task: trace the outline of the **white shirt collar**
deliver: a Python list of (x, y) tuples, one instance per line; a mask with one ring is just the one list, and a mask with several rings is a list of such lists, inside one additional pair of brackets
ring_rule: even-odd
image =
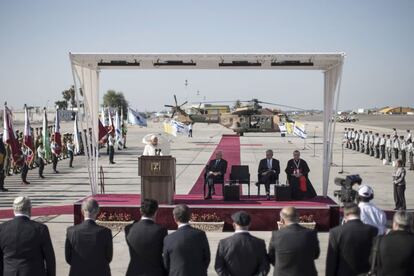
[(188, 223), (182, 223), (178, 225), (178, 228), (185, 227), (183, 226), (187, 226), (190, 224)]
[(18, 213), (14, 215), (16, 216), (14, 217), (28, 217), (26, 218), (31, 219), (30, 216), (29, 216), (25, 214)]
[(247, 230), (235, 230), (234, 234), (243, 233), (249, 233), (249, 231)]
[(154, 221), (154, 219), (149, 217), (143, 216), (142, 215), (141, 220), (149, 220)]
[(95, 219), (90, 218), (86, 218), (83, 220), (87, 221), (85, 220), (90, 220), (95, 221)]

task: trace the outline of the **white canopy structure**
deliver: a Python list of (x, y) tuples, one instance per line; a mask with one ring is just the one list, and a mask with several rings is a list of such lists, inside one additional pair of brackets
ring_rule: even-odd
[[(327, 197), (335, 124), (331, 119), (338, 107), (343, 64), (345, 56), (341, 51), (337, 53), (250, 53), (246, 54), (240, 53), (137, 53), (124, 54), (120, 53), (107, 54), (103, 53), (69, 53), (73, 75), (78, 99), (83, 96), (84, 109), (85, 129), (92, 129), (85, 136), (87, 146), (91, 143), (92, 147), (86, 147), (88, 156), (88, 168), (92, 195), (97, 193), (98, 169), (98, 154), (97, 147), (99, 108), (99, 70), (114, 69), (132, 69), (136, 70), (163, 69), (185, 69), (236, 70), (240, 69), (259, 70), (319, 70), (324, 73), (324, 77), (323, 156), (323, 195)], [(82, 89), (82, 95), (80, 95), (78, 87)]]

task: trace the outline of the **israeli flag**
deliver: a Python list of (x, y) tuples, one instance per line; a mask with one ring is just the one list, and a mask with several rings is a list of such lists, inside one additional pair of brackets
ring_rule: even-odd
[(188, 126), (183, 123), (174, 120), (170, 120), (172, 121), (170, 122), (173, 130), (175, 133), (176, 134), (184, 134), (188, 135), (189, 129), (188, 131)]
[(144, 126), (142, 127), (147, 127), (147, 121), (145, 117), (140, 114), (140, 113), (135, 111), (130, 108), (128, 108), (128, 123), (133, 125)]
[(293, 134), (303, 139), (305, 139), (307, 138), (307, 134), (305, 129), (305, 125), (303, 123), (295, 122), (294, 127)]

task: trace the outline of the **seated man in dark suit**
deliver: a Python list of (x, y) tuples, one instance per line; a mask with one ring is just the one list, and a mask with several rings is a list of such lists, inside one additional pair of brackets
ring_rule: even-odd
[(251, 220), (249, 214), (243, 211), (240, 211), (232, 215), (233, 225), (235, 232), (233, 235), (220, 241), (218, 246), (215, 263), (215, 270), (219, 276), (228, 276), (235, 275), (240, 276), (263, 275), (267, 275), (270, 269), (264, 240), (257, 238), (251, 235), (248, 230), (250, 225)]
[(69, 276), (109, 276), (111, 275), (109, 263), (111, 262), (113, 255), (112, 233), (110, 229), (96, 224), (95, 220), (99, 212), (99, 206), (97, 201), (91, 197), (82, 202), (82, 212), (85, 219), (82, 223), (68, 228), (67, 233), (65, 247), (65, 255), (66, 261), (70, 266)]
[(210, 199), (212, 198), (212, 194), (214, 194), (214, 183), (218, 182), (222, 182), (224, 181), (224, 177), (226, 173), (227, 167), (227, 161), (223, 159), (222, 158), (222, 154), (223, 155), (221, 151), (217, 151), (216, 154), (216, 159), (211, 160), (206, 168), (206, 172), (205, 176), (206, 178), (206, 182), (208, 186), (208, 194), (205, 199)]
[(151, 275), (156, 276), (162, 276), (167, 274), (163, 266), (162, 252), (163, 248), (163, 241), (165, 237), (168, 234), (167, 229), (155, 223), (155, 219), (158, 206), (157, 201), (152, 199), (145, 199), (141, 204), (141, 220), (125, 227), (125, 233), (126, 241), (128, 245), (131, 259), (127, 271), (126, 276)]
[(206, 276), (208, 267), (210, 262), (210, 251), (208, 241), (205, 232), (194, 228), (189, 225), (191, 214), (189, 207), (186, 205), (177, 205), (173, 211), (173, 217), (179, 228), (173, 233), (165, 237), (164, 242), (163, 254), (164, 266), (166, 268), (168, 275), (173, 276), (177, 275), (178, 276), (184, 275), (193, 276)]
[(316, 231), (310, 230), (303, 227), (298, 224), (299, 217), (295, 208), (293, 207), (284, 207), (280, 213), (280, 220), (283, 226), (283, 228), (277, 231), (273, 231), (269, 246), (269, 257), (270, 263), (274, 265), (274, 275), (305, 276), (316, 276), (317, 274), (314, 260), (318, 258), (320, 253), (319, 243)]
[(377, 275), (388, 275), (397, 276), (414, 275), (414, 244), (413, 223), (413, 215), (405, 211), (401, 210), (394, 213), (392, 230), (384, 236), (379, 236), (374, 243), (373, 251), (378, 249), (376, 262), (380, 264), (377, 268)]
[(278, 181), (280, 172), (280, 167), (279, 162), (278, 160), (273, 158), (273, 151), (269, 149), (269, 150), (266, 151), (266, 158), (261, 160), (259, 164), (258, 170), (259, 182), (258, 185), (260, 185), (259, 183), (263, 183), (265, 185), (266, 195), (268, 200), (270, 200), (270, 184), (275, 183)]
[(17, 275), (22, 276), (52, 276), (56, 275), (56, 269), (55, 256), (48, 228), (46, 225), (31, 220), (31, 200), (27, 197), (21, 196), (14, 199), (13, 206), (15, 217), (11, 220), (0, 224), (0, 275), (9, 276), (13, 276)]
[(376, 227), (363, 223), (360, 219), (360, 209), (355, 203), (351, 203), (344, 206), (344, 216), (345, 224), (336, 227), (330, 230), (329, 241), (326, 263), (326, 276), (355, 276), (364, 274), (368, 272), (370, 268), (369, 262), (369, 258), (373, 240), (377, 236), (378, 230)]

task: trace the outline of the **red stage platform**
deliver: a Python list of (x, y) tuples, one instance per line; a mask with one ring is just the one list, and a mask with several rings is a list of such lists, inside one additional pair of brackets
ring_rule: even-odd
[[(240, 201), (231, 202), (222, 200), (222, 191), (220, 185), (216, 185), (216, 195), (212, 200), (203, 200), (204, 176), (203, 170), (190, 190), (188, 195), (175, 195), (174, 204), (185, 204), (189, 205), (194, 213), (215, 213), (225, 221), (224, 231), (233, 231), (232, 224), (231, 215), (238, 210), (244, 210), (250, 213), (252, 218), (251, 230), (262, 231), (270, 231), (276, 229), (276, 221), (279, 220), (279, 213), (282, 208), (286, 206), (295, 206), (299, 211), (300, 215), (313, 215), (316, 222), (318, 231), (328, 231), (331, 227), (336, 226), (339, 222), (339, 207), (332, 199), (328, 198), (318, 197), (309, 201), (295, 201), (285, 202), (267, 201), (265, 197), (253, 196), (249, 198), (243, 194)], [(112, 213), (116, 212), (127, 213), (137, 220), (140, 218), (140, 195), (122, 194), (104, 194), (95, 196), (101, 207), (101, 211)], [(215, 158), (215, 152), (219, 150), (223, 152), (223, 157), (228, 163), (228, 167), (225, 179), (229, 178), (230, 169), (232, 165), (240, 165), (240, 138), (236, 135), (223, 135), (212, 154), (209, 161)], [(176, 225), (172, 216), (172, 211), (175, 205), (161, 205), (157, 217), (157, 222), (165, 226), (169, 229), (176, 229)], [(81, 212), (81, 201), (74, 203), (74, 220), (75, 224), (80, 223), (83, 219)]]
[[(233, 231), (231, 216), (234, 212), (241, 210), (247, 211), (252, 216), (251, 230), (256, 231), (270, 231), (276, 229), (276, 221), (279, 220), (279, 213), (282, 208), (286, 206), (295, 206), (298, 210), (300, 215), (313, 215), (316, 222), (318, 231), (326, 231), (339, 224), (339, 206), (330, 198), (317, 197), (309, 201), (291, 201), (287, 202), (267, 201), (264, 196), (261, 197), (253, 196), (249, 198), (243, 195), (240, 201), (229, 202), (221, 200), (221, 197), (216, 197), (212, 200), (205, 201), (201, 195), (175, 195), (175, 204), (185, 204), (189, 205), (193, 213), (215, 213), (225, 221), (224, 231)], [(98, 201), (103, 212), (121, 212), (130, 214), (137, 221), (140, 217), (140, 195), (122, 194), (101, 194), (93, 197)], [(160, 205), (156, 221), (169, 229), (177, 229), (172, 216), (173, 205)], [(82, 199), (74, 204), (74, 224), (82, 222), (83, 218), (81, 211)]]

